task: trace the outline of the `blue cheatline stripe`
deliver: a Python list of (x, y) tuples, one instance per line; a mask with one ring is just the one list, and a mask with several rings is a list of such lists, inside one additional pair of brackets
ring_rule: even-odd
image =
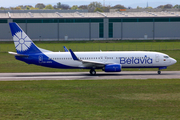
[[(19, 60), (27, 63), (28, 64), (33, 64), (41, 66), (53, 68), (66, 69), (81, 69), (79, 68), (84, 69), (90, 69), (93, 67), (76, 67), (65, 65), (61, 63), (57, 62), (53, 60), (50, 60), (49, 57), (48, 57), (42, 53), (37, 53), (39, 54), (30, 54), (29, 57), (25, 57), (15, 56), (17, 60)], [(39, 61), (39, 56), (41, 56), (42, 60), (43, 61)], [(95, 68), (98, 69), (103, 69), (101, 68)]]

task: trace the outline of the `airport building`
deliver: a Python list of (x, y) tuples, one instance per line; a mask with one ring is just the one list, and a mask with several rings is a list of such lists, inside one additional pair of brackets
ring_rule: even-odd
[(12, 40), (12, 38), (8, 23), (11, 22), (15, 22), (19, 24), (19, 25), (27, 34), (33, 40), (39, 41), (54, 40), (60, 41), (65, 40), (124, 40), (128, 39), (132, 40), (145, 39), (180, 39), (180, 11), (173, 12), (169, 12), (165, 11), (161, 12), (115, 12), (102, 13), (98, 12), (93, 13), (89, 13), (86, 11), (61, 12), (60, 11), (47, 11), (43, 12), (39, 10), (35, 11), (25, 11), (21, 12), (21, 11), (17, 12), (11, 11), (0, 12), (0, 41), (8, 41)]

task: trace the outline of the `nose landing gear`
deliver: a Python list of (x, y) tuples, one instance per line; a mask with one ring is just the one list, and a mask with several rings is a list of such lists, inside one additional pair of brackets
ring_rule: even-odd
[(160, 74), (161, 74), (161, 70), (163, 69), (167, 69), (166, 65), (165, 67), (161, 67), (159, 68), (157, 73)]

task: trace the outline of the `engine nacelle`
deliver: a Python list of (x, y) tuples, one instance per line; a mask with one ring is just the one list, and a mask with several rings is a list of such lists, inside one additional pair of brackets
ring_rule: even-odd
[(121, 64), (108, 64), (110, 65), (106, 65), (103, 70), (106, 72), (121, 72)]

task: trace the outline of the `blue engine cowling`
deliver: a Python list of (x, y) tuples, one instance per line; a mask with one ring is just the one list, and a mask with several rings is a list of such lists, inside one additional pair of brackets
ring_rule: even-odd
[(106, 72), (121, 72), (121, 64), (108, 64), (110, 65), (106, 65), (103, 70)]

